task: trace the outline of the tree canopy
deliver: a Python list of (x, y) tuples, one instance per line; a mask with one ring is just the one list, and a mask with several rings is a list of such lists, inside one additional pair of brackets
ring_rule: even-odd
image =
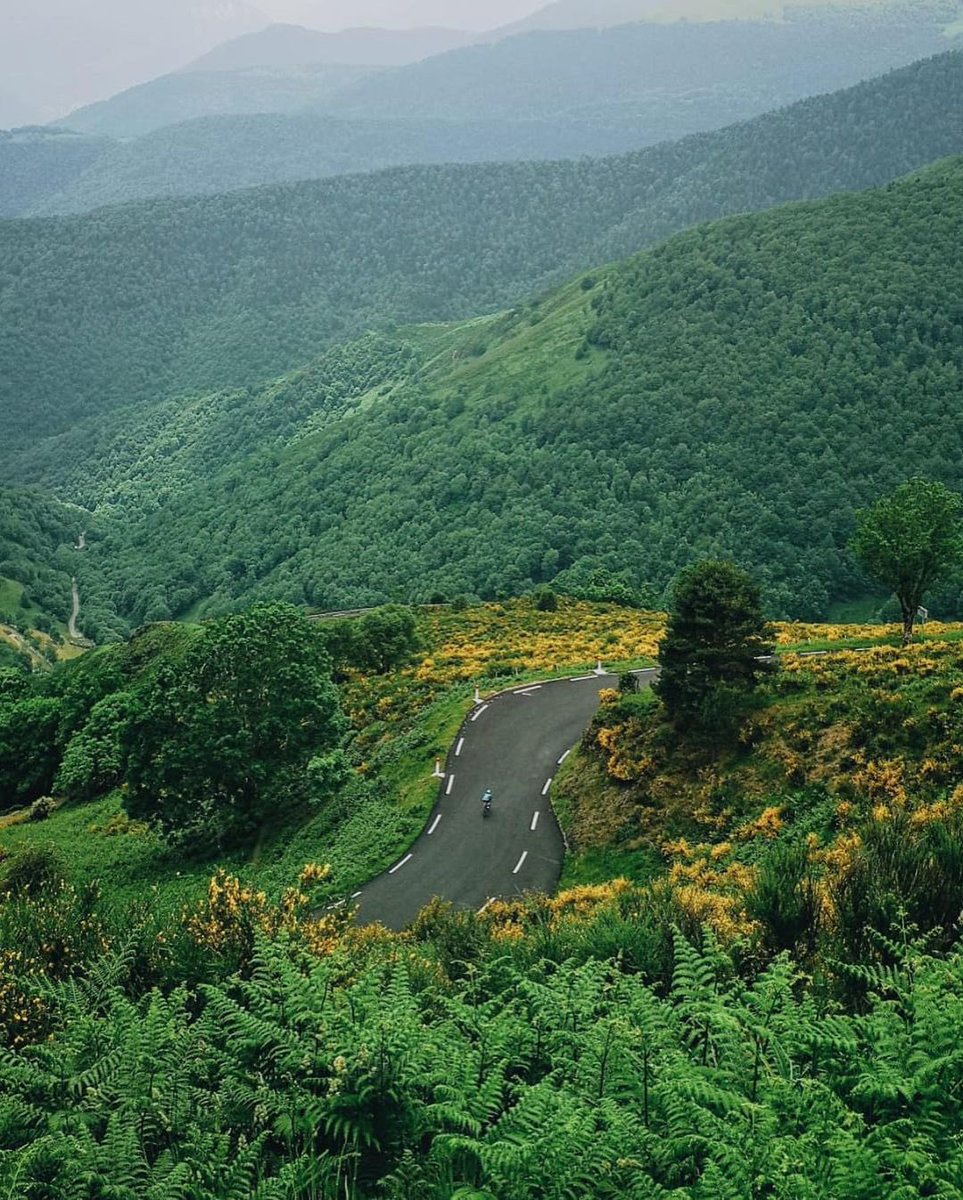
[(283, 604), (261, 604), (244, 613), (212, 622), (178, 662), (164, 667), (143, 694), (126, 727), (127, 780), (126, 807), (130, 816), (148, 821), (171, 840), (198, 850), (226, 844), (252, 833), (271, 817), (279, 818), (308, 799), (308, 763), (336, 746), (344, 727), (323, 634), (300, 611)]
[(854, 554), (872, 579), (895, 593), (901, 609), (904, 644), (912, 640), (918, 612), (930, 588), (963, 559), (963, 530), (961, 524), (963, 497), (941, 483), (917, 477), (910, 479), (870, 508), (856, 513), (857, 526), (852, 545)]
[(667, 630), (659, 649), (660, 676), (654, 686), (676, 728), (725, 731), (737, 715), (740, 704), (772, 667), (765, 659), (773, 653), (770, 630), (765, 619), (759, 587), (748, 573), (731, 562), (708, 561), (695, 564), (681, 574), (675, 586)]

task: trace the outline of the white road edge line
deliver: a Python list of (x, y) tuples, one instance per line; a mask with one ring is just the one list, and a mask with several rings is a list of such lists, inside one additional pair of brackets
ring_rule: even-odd
[(533, 833), (535, 831), (539, 820), (540, 812), (536, 811), (533, 816), (531, 824), (530, 829)]
[(485, 904), (477, 911), (479, 915), (485, 912), (488, 907), (496, 900), (496, 897), (492, 896), (494, 897), (489, 897)]
[(442, 814), (439, 813), (435, 818), (435, 819), (428, 831), (428, 836), (432, 835), (435, 831), (442, 818)]
[(459, 739), (455, 752), (456, 757), (460, 756), (463, 748), (465, 739), (463, 737)]
[(570, 678), (570, 682), (578, 682), (596, 678), (598, 677), (593, 673), (593, 674)]
[(413, 853), (408, 853), (402, 860), (389, 870), (389, 874), (393, 874), (397, 871), (413, 858)]
[(542, 790), (542, 796), (546, 796), (550, 789), (553, 781), (553, 777), (550, 777), (545, 784)]
[(513, 875), (517, 875), (521, 869), (528, 855), (528, 851), (524, 851), (521, 856), (516, 866), (513, 871)]
[(446, 789), (445, 795), (450, 797), (454, 783), (455, 777), (453, 774), (449, 776), (448, 783)]
[(564, 752), (561, 757), (557, 761), (557, 765), (561, 766), (565, 761), (572, 751), (570, 749)]
[(352, 894), (351, 899), (355, 899), (361, 896), (362, 892), (359, 890)]
[(471, 721), (474, 722), (489, 708), (489, 704), (485, 704), (476, 712), (471, 716)]

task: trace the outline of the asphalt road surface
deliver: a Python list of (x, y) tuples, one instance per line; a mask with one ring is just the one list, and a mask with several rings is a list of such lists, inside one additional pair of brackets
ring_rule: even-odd
[[(558, 883), (564, 854), (564, 841), (550, 805), (551, 781), (568, 751), (575, 746), (597, 710), (599, 689), (616, 685), (613, 675), (595, 675), (520, 688), (474, 707), (448, 757), (445, 778), (440, 781), (439, 799), (422, 836), (394, 867), (368, 884), (356, 898), (359, 923), (380, 922), (397, 931), (407, 926), (436, 895), (462, 908), (481, 909), (491, 898), (516, 896), (530, 890), (553, 892)], [(486, 788), (491, 788), (495, 796), (490, 816), (483, 818), (481, 796)], [(643, 672), (641, 677), (648, 682), (655, 672)]]

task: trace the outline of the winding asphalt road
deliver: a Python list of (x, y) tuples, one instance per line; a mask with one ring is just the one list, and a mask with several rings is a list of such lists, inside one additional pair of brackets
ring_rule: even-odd
[[(515, 896), (531, 890), (552, 892), (559, 883), (565, 843), (550, 804), (551, 781), (568, 752), (577, 743), (598, 707), (599, 689), (616, 685), (613, 675), (594, 675), (519, 688), (475, 706), (449, 755), (437, 803), (424, 833), (394, 868), (367, 884), (355, 898), (359, 923), (380, 922), (397, 931), (407, 926), (436, 895), (462, 908), (480, 909), (493, 898)], [(495, 797), (490, 817), (482, 818), (481, 794), (490, 786)], [(649, 682), (655, 672), (642, 672), (642, 680)]]

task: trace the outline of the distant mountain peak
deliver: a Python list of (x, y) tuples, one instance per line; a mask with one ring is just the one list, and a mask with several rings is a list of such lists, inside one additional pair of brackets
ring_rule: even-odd
[(465, 45), (473, 36), (463, 31), (433, 26), (400, 30), (366, 27), (347, 28), (336, 32), (327, 32), (296, 24), (274, 23), (256, 32), (241, 35), (219, 45), (184, 68), (187, 72), (210, 71), (232, 71), (253, 67), (281, 67), (315, 65), (402, 66)]

